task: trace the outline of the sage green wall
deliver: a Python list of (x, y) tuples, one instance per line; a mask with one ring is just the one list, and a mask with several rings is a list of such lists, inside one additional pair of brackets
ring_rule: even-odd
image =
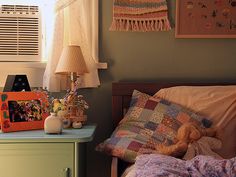
[[(112, 20), (112, 0), (100, 0), (100, 56), (101, 60), (108, 63), (108, 69), (99, 72), (102, 84), (99, 88), (93, 89), (85, 89), (80, 92), (84, 94), (91, 106), (88, 112), (89, 121), (98, 125), (94, 141), (88, 145), (87, 157), (87, 171), (88, 177), (108, 177), (110, 174), (110, 158), (103, 154), (94, 151), (94, 146), (109, 136), (112, 130), (111, 123), (111, 83), (115, 81), (120, 81), (124, 80), (133, 81), (148, 81), (155, 80), (186, 81), (201, 82), (210, 80), (211, 81), (236, 80), (236, 39), (175, 39), (174, 34), (174, 29), (169, 32), (134, 33), (130, 32), (110, 32), (108, 29)], [(175, 1), (169, 0), (168, 4), (170, 11), (170, 15), (171, 23), (174, 24), (175, 10)]]

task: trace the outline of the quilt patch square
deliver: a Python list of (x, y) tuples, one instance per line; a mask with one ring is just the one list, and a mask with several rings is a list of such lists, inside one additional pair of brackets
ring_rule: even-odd
[(143, 144), (135, 141), (133, 141), (128, 145), (127, 149), (137, 152), (138, 152), (140, 148), (141, 148)]
[(162, 114), (166, 113), (167, 109), (168, 109), (168, 105), (163, 104), (159, 103), (159, 105), (158, 103), (154, 110), (155, 112), (162, 113)]
[(155, 123), (160, 124), (162, 121), (164, 117), (164, 114), (160, 113), (155, 111), (151, 116), (151, 119), (150, 120)]
[(172, 119), (174, 118), (167, 116), (169, 115), (165, 115), (161, 123), (167, 127), (168, 127), (176, 131), (176, 133), (178, 129), (181, 125), (181, 124), (178, 120)]
[(132, 117), (135, 119), (139, 118), (141, 113), (143, 112), (143, 109), (139, 107), (135, 107), (137, 106), (133, 107), (131, 111), (127, 111), (131, 114), (129, 114), (131, 118)]
[(111, 145), (115, 145), (119, 143), (117, 142), (119, 142), (121, 138), (117, 137), (113, 137), (115, 138), (111, 138), (109, 141), (109, 142)]
[(190, 116), (184, 112), (180, 112), (177, 116), (177, 120), (181, 122), (182, 124), (186, 122), (189, 122), (190, 120)]
[(150, 121), (146, 123), (144, 127), (153, 131), (155, 131), (157, 128), (158, 124), (157, 124), (153, 122)]
[(176, 118), (177, 116), (181, 110), (177, 109), (177, 107), (173, 105), (172, 105), (169, 107), (168, 108), (166, 112), (167, 115), (173, 118)]
[(158, 103), (157, 101), (150, 100), (149, 99), (146, 103), (144, 108), (147, 109), (154, 110), (156, 106)]
[(142, 121), (146, 121), (145, 122), (149, 121), (151, 116), (153, 113), (153, 111), (148, 109), (143, 109), (138, 119)]

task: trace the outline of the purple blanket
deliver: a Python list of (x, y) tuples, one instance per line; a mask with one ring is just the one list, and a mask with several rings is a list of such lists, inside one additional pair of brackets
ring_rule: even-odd
[(148, 155), (142, 155), (138, 156), (134, 166), (134, 176), (137, 177), (236, 177), (236, 157), (229, 159), (218, 160), (213, 158), (214, 157), (200, 155), (188, 161), (181, 160), (173, 157), (163, 155), (153, 154)]

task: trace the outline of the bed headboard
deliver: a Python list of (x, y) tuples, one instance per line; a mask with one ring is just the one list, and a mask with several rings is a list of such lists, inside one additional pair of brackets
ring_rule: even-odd
[(152, 95), (162, 88), (166, 88), (176, 86), (203, 86), (224, 85), (235, 85), (236, 83), (235, 81), (231, 82), (226, 82), (216, 83), (218, 82), (210, 83), (143, 83), (137, 82), (139, 83), (131, 82), (133, 83), (127, 82), (120, 82), (112, 83), (112, 108), (113, 128), (114, 128), (118, 125), (119, 121), (123, 118), (125, 110), (127, 110), (129, 106), (130, 100), (134, 89), (138, 90), (145, 93)]

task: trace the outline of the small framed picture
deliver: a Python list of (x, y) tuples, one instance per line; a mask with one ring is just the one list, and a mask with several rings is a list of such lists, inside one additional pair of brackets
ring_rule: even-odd
[(236, 0), (180, 0), (176, 0), (176, 24), (175, 37), (178, 38), (236, 38)]
[(0, 113), (1, 126), (2, 132), (9, 132), (26, 130), (39, 129), (43, 129), (44, 125), (44, 122), (45, 118), (49, 115), (47, 110), (48, 104), (47, 96), (45, 93), (41, 92), (0, 92), (0, 104), (1, 108)]

